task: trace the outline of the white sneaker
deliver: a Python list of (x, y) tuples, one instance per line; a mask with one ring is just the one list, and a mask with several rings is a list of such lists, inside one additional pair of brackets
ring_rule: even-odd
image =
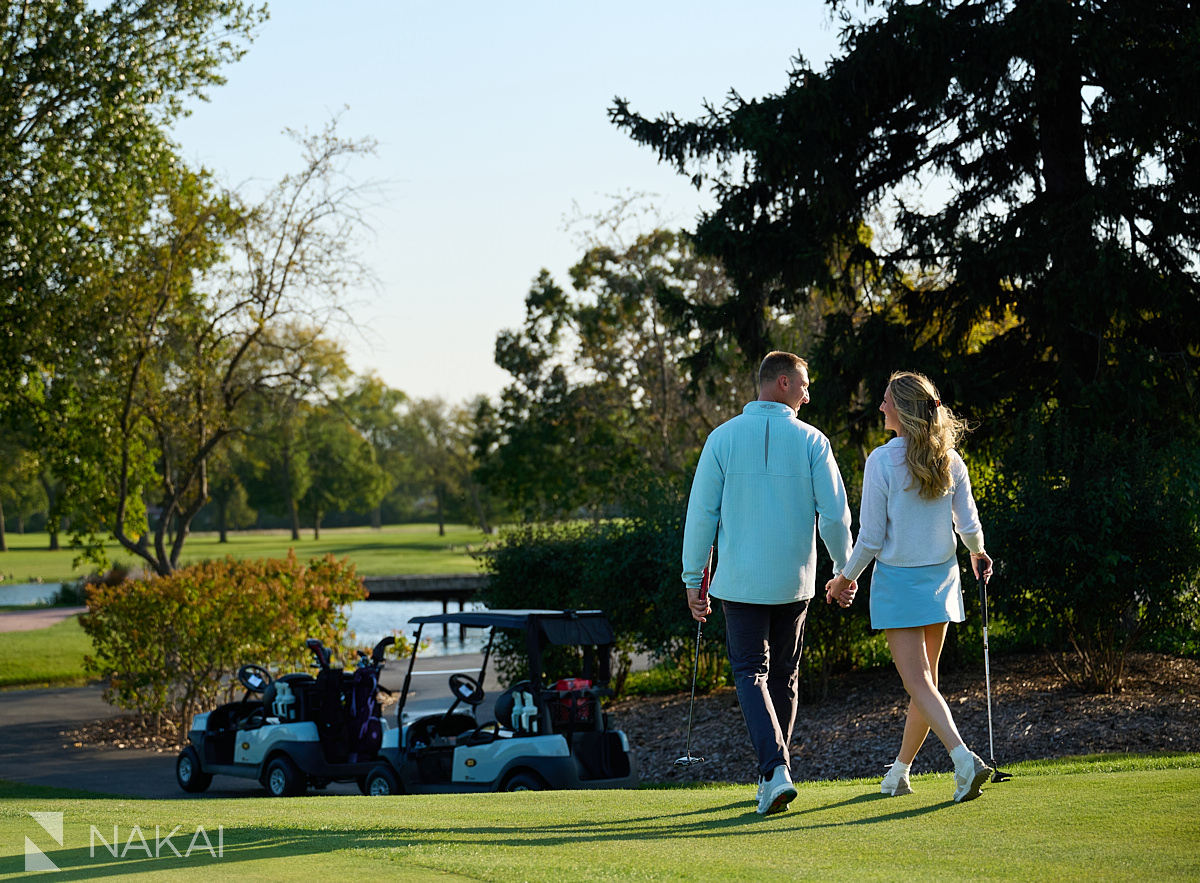
[(907, 795), (913, 793), (908, 772), (900, 772), (899, 766), (890, 763), (888, 772), (882, 780), (880, 790), (882, 794), (893, 796)]
[(961, 763), (955, 762), (955, 789), (953, 797), (954, 802), (962, 802), (974, 799), (980, 795), (982, 785), (986, 782), (992, 771), (983, 760), (972, 752)]
[(767, 815), (785, 811), (797, 795), (797, 791), (791, 780), (789, 770), (785, 764), (781, 764), (774, 769), (769, 777), (761, 784), (757, 809), (759, 814)]

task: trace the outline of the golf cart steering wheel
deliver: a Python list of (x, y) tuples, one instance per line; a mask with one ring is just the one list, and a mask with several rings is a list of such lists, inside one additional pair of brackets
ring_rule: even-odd
[(473, 677), (464, 673), (453, 673), (449, 679), (449, 686), (455, 697), (455, 706), (460, 700), (474, 707), (482, 703), (485, 696), (483, 688)]
[(244, 664), (237, 670), (237, 681), (251, 694), (262, 694), (273, 681), (271, 674), (261, 666), (253, 664)]

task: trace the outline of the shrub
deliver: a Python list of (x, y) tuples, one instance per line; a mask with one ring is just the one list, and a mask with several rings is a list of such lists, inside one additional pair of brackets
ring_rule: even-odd
[[(651, 653), (663, 667), (660, 684), (673, 679), (690, 688), (697, 626), (688, 613), (681, 577), (682, 528), (684, 503), (678, 491), (662, 486), (651, 501), (628, 518), (611, 522), (521, 526), (506, 530), (482, 564), (492, 577), (480, 598), (488, 607), (602, 609), (610, 619), (622, 650)], [(830, 673), (880, 662), (878, 640), (872, 640), (865, 595), (849, 610), (825, 607), (822, 580), (807, 622), (800, 686), (805, 700), (821, 699), (826, 695)], [(704, 628), (697, 685), (703, 691), (726, 683), (725, 623), (718, 603)], [(498, 667), (506, 678), (519, 678), (524, 647), (510, 637), (497, 638)], [(818, 539), (820, 573), (832, 573), (832, 564)], [(622, 672), (618, 672), (614, 688), (620, 689)], [(562, 660), (562, 668), (569, 668), (575, 660)]]
[(366, 596), (365, 590), (352, 565), (329, 556), (301, 564), (291, 550), (285, 560), (237, 561), (231, 559), (194, 565), (164, 577), (125, 580), (115, 585), (96, 584), (88, 587), (88, 611), (80, 620), (96, 651), (84, 661), (88, 672), (106, 679), (105, 700), (122, 708), (183, 725), (199, 709), (215, 703), (223, 691), (233, 690), (228, 679), (242, 663), (277, 664), (284, 668), (304, 668), (309, 661), (304, 639), (317, 638), (330, 647), (340, 647), (347, 622), (343, 606)]
[(1200, 531), (1198, 527), (1200, 480), (1196, 451), (1180, 444), (1156, 444), (1135, 434), (1073, 426), (1058, 414), (1044, 420), (1022, 424), (987, 495), (994, 510), (995, 528), (989, 532), (988, 549), (996, 556), (1004, 590), (989, 598), (1008, 625), (1024, 638), (1046, 646), (1065, 677), (1081, 688), (1109, 693), (1120, 689), (1125, 655), (1147, 637), (1156, 648), (1177, 652), (1185, 648), (1162, 646), (1171, 634), (1186, 634), (1196, 619), (1200, 586)]
[[(618, 637), (618, 658), (614, 673), (614, 689), (620, 692), (634, 652), (648, 652), (686, 667), (689, 683), (696, 625), (687, 612), (680, 575), (682, 503), (678, 491), (664, 484), (648, 503), (638, 506), (629, 518), (602, 522), (522, 525), (505, 530), (482, 562), (491, 578), (480, 599), (491, 608), (601, 609), (606, 613)], [(501, 634), (496, 643), (499, 670), (506, 678), (519, 678), (525, 650), (518, 637)], [(705, 649), (714, 652), (723, 649), (723, 624), (718, 613), (705, 628)], [(580, 660), (563, 658), (561, 648), (553, 648), (547, 659), (548, 672), (575, 668)], [(719, 667), (711, 677), (719, 680)]]

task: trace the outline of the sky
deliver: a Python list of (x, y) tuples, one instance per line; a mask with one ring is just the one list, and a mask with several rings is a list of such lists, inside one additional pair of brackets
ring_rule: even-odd
[(439, 398), (451, 404), (498, 394), (510, 378), (492, 360), (497, 332), (523, 324), (525, 295), (543, 267), (566, 289), (569, 269), (581, 256), (580, 227), (569, 220), (609, 210), (614, 196), (648, 193), (666, 226), (688, 229), (713, 200), (607, 120), (615, 95), (629, 100), (632, 111), (654, 118), (669, 111), (686, 120), (701, 117), (705, 100), (720, 105), (732, 89), (747, 99), (780, 93), (797, 53), (819, 70), (837, 53), (837, 32), (821, 0), (691, 0), (611, 0), (607, 3), (471, 0), (277, 0), (245, 58), (223, 69), (227, 84), (213, 89), (174, 130), (185, 159), (212, 170), (224, 185), (252, 193), (300, 167), (300, 151), (283, 130), (319, 132), (338, 114), (340, 136), (375, 139), (378, 151), (351, 166), (356, 180), (385, 182), (383, 197), (371, 212), (372, 229), (357, 248), (378, 279), (377, 287), (354, 293), (353, 319), (367, 331), (342, 338), (355, 373), (376, 373), (387, 385), (416, 398)]

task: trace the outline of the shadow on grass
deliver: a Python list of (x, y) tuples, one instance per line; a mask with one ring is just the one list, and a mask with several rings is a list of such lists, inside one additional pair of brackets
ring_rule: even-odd
[[(88, 819), (87, 800), (79, 800), (69, 811), (61, 849), (29, 818), (26, 835), (58, 869), (55, 881), (93, 880), (152, 871), (210, 868), (216, 873), (235, 872), (238, 864), (261, 861), (292, 860), (339, 851), (420, 849), (439, 842), (486, 843), (489, 847), (540, 848), (554, 849), (584, 842), (621, 844), (729, 836), (744, 837), (779, 833), (781, 826), (798, 831), (876, 823), (915, 817), (949, 807), (951, 803), (902, 809), (883, 795), (867, 794), (828, 804), (800, 808), (770, 816), (759, 816), (752, 800), (739, 799), (677, 812), (628, 814), (619, 819), (581, 819), (532, 826), (526, 817), (498, 825), (492, 817), (480, 824), (450, 824), (435, 830), (426, 821), (411, 829), (389, 822), (390, 809), (402, 807), (406, 797), (363, 799), (371, 823), (350, 831), (316, 827), (222, 826), (218, 806), (208, 807), (205, 815), (214, 820), (202, 826), (173, 818), (157, 801), (153, 811), (166, 817), (149, 819), (135, 800), (128, 804), (128, 821), (114, 826), (112, 811), (101, 813), (104, 823), (95, 825)], [(25, 855), (0, 858), (0, 875), (25, 873)], [(846, 819), (845, 808), (862, 807), (864, 817)], [(76, 792), (42, 789), (48, 798)], [(89, 793), (88, 800), (106, 799)]]

